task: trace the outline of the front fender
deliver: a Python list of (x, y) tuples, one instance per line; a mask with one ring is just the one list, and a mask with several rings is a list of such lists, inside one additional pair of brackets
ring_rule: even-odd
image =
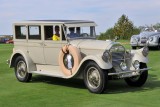
[(85, 57), (84, 57), (81, 62), (80, 65), (81, 66), (84, 62), (89, 61), (93, 61), (97, 63), (101, 69), (108, 69), (112, 68), (112, 65), (109, 61), (108, 63), (104, 62), (101, 56), (103, 55), (89, 55)]
[(23, 56), (27, 65), (28, 72), (32, 71), (36, 71), (37, 70), (36, 66), (33, 62), (28, 53), (21, 50), (17, 50), (13, 52), (10, 59), (9, 67), (12, 68), (10, 67), (15, 67), (15, 61), (18, 56)]
[(85, 57), (81, 60), (81, 61), (78, 68), (77, 67), (77, 71), (72, 75), (66, 78), (70, 78), (76, 76), (79, 78), (83, 78), (83, 71), (81, 71), (85, 68), (86, 64), (90, 61), (93, 61), (98, 64), (101, 69), (111, 69), (112, 68), (112, 64), (109, 62), (107, 63), (103, 61), (101, 57), (103, 55), (89, 55)]
[(133, 57), (132, 56), (132, 61), (137, 60), (140, 62), (144, 63), (148, 63), (148, 57), (143, 56), (142, 52), (143, 50), (143, 48), (136, 50), (131, 50), (131, 53)]

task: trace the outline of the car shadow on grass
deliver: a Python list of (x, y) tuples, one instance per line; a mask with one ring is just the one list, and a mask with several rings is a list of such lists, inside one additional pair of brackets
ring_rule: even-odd
[[(158, 80), (157, 75), (149, 74), (148, 79), (145, 84), (141, 87), (132, 87), (127, 85), (123, 79), (119, 80), (109, 80), (108, 85), (107, 83), (107, 87), (104, 93), (105, 94), (115, 94), (120, 93), (137, 92), (141, 92), (148, 91), (158, 88), (160, 88), (160, 80)], [(32, 82), (30, 83), (45, 83), (55, 85), (64, 86), (74, 88), (86, 89), (87, 91), (87, 88), (86, 88), (83, 80), (79, 79), (65, 79), (52, 77), (36, 75), (32, 78)]]
[(149, 47), (149, 51), (159, 51), (160, 49), (156, 47)]
[(45, 76), (37, 75), (32, 78), (32, 83), (37, 83), (38, 82), (50, 84), (63, 86), (75, 88), (85, 89), (85, 86), (83, 80), (79, 79), (65, 79), (61, 78), (51, 77)]
[(109, 81), (106, 91), (103, 93), (110, 94), (122, 93), (133, 92), (143, 92), (153, 90), (157, 88), (160, 88), (160, 79), (159, 81), (157, 75), (150, 74), (149, 73), (148, 78), (146, 82), (143, 86), (139, 87), (134, 87), (127, 85), (127, 83), (122, 79), (123, 80)]

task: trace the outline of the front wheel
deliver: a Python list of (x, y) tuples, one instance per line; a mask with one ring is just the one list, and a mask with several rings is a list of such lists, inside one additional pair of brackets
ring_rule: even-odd
[(99, 94), (104, 92), (106, 87), (107, 79), (108, 81), (107, 73), (102, 70), (95, 62), (89, 62), (85, 68), (84, 73), (84, 82), (86, 86), (90, 92)]
[(27, 68), (26, 62), (25, 61), (23, 57), (21, 56), (20, 56), (16, 58), (15, 63), (15, 74), (17, 79), (21, 82), (29, 82), (31, 80), (32, 74), (28, 73)]
[[(148, 70), (146, 70), (142, 72), (139, 76), (127, 78), (125, 79), (126, 83), (130, 86), (139, 87), (143, 85), (144, 85), (144, 84), (146, 81), (148, 77)], [(145, 63), (141, 63), (140, 65), (140, 69), (147, 68), (147, 65)]]

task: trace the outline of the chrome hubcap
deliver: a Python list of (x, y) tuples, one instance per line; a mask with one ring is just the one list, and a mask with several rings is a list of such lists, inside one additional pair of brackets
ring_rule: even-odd
[(63, 61), (66, 68), (70, 70), (71, 69), (72, 69), (74, 65), (73, 66), (74, 62), (73, 58), (71, 54), (66, 54), (64, 57), (64, 61)]
[(92, 67), (88, 69), (87, 74), (87, 81), (90, 87), (94, 89), (98, 88), (100, 86), (100, 82), (101, 82), (99, 71), (94, 67)]
[(24, 78), (26, 76), (27, 72), (26, 65), (24, 61), (19, 61), (17, 65), (17, 74), (18, 78)]
[(138, 76), (130, 78), (132, 81), (136, 81), (140, 78), (139, 74)]

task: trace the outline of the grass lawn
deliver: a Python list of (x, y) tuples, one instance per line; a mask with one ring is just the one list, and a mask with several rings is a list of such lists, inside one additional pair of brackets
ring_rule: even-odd
[[(12, 51), (13, 45), (11, 44), (0, 44), (0, 107), (46, 107), (84, 107), (138, 107), (158, 107), (160, 104), (160, 94), (159, 96), (160, 90), (160, 51), (151, 50), (149, 54), (149, 60), (148, 66), (153, 67), (149, 72), (149, 77), (146, 83), (143, 87), (138, 88), (130, 87), (122, 80), (114, 81), (109, 81), (108, 88), (104, 94), (93, 94), (89, 92), (84, 85), (83, 80), (74, 80), (72, 79), (68, 80), (49, 77), (43, 76), (33, 75), (32, 81), (28, 83), (24, 83), (18, 82), (14, 74), (13, 69), (9, 68), (7, 64), (6, 65), (6, 61), (10, 56)], [(127, 49), (131, 47), (126, 43), (130, 43), (127, 41), (123, 41)]]

